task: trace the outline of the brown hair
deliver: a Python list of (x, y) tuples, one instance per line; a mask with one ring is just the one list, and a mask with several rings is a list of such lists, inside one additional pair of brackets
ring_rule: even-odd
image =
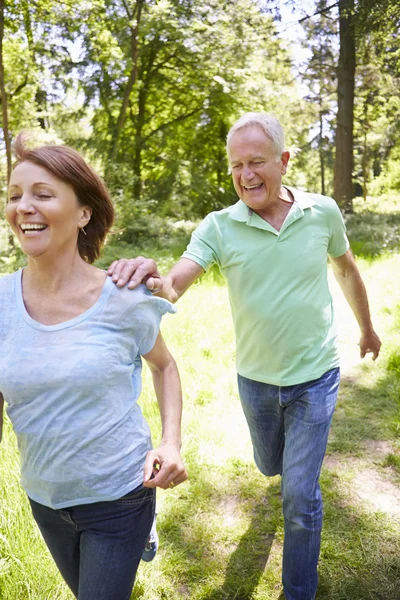
[(46, 169), (58, 178), (72, 186), (77, 197), (79, 204), (90, 207), (92, 211), (91, 219), (85, 227), (86, 235), (80, 230), (78, 237), (78, 250), (81, 257), (89, 263), (93, 263), (98, 258), (106, 236), (112, 226), (114, 218), (114, 210), (109, 191), (101, 178), (85, 161), (80, 153), (68, 146), (54, 145), (46, 145), (31, 149), (26, 147), (26, 136), (23, 132), (17, 136), (14, 145), (14, 150), (17, 160), (15, 166), (26, 160)]

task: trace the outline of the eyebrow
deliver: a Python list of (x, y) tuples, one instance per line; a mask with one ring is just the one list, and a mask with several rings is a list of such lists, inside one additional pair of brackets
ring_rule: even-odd
[[(42, 182), (40, 181), (38, 182), (34, 182), (33, 186), (40, 185), (45, 185), (50, 187), (54, 187), (54, 185), (50, 183), (46, 182)], [(15, 188), (19, 188), (21, 186), (18, 184), (13, 184), (9, 186), (9, 189)]]
[[(264, 157), (260, 155), (256, 155), (251, 158), (250, 162), (257, 160), (265, 160), (265, 158)], [(238, 164), (244, 161), (240, 160), (233, 160), (229, 162), (231, 162), (231, 165)]]

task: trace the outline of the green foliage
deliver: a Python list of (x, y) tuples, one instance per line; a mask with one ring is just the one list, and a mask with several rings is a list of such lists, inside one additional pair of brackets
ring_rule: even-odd
[[(213, 273), (208, 273), (177, 303), (178, 314), (163, 318), (163, 335), (180, 368), (184, 392), (183, 450), (190, 477), (189, 481), (173, 490), (159, 491), (157, 499), (160, 549), (152, 564), (141, 564), (132, 600), (234, 600), (281, 600), (282, 545), (284, 529), (279, 477), (266, 478), (259, 473), (254, 464), (250, 439), (237, 392), (234, 363), (234, 334), (228, 307), (229, 301), (226, 288)], [(370, 504), (371, 498), (381, 491), (371, 484), (367, 499), (356, 496), (360, 487), (357, 476), (364, 473), (394, 487), (398, 471), (398, 431), (394, 427), (397, 411), (393, 372), (387, 370), (387, 359), (396, 348), (392, 325), (399, 317), (399, 261), (394, 255), (361, 265), (369, 287), (387, 353), (375, 363), (369, 360), (343, 379), (329, 446), (330, 459), (336, 466), (325, 463), (321, 480), (325, 514), (319, 570), (320, 578), (317, 600), (335, 600), (398, 599), (400, 529), (397, 519)], [(4, 437), (0, 449), (0, 589), (1, 600), (72, 600), (71, 594), (61, 579), (33, 521), (26, 497), (19, 484), (18, 451), (10, 423), (6, 420)], [(140, 404), (151, 428), (154, 444), (160, 439), (160, 423), (149, 371), (145, 368)], [(340, 319), (338, 328), (344, 332), (342, 348), (357, 354), (355, 340), (344, 320)], [(384, 442), (393, 448), (382, 460), (367, 449), (372, 442)]]
[(354, 214), (346, 215), (346, 224), (348, 236), (351, 244), (352, 250), (355, 255), (370, 259), (382, 255), (393, 253), (398, 253), (400, 249), (400, 195), (391, 194), (389, 195), (376, 198), (369, 198), (367, 203), (360, 198), (355, 200), (354, 205), (355, 210)]
[[(397, 349), (393, 351), (389, 357), (387, 367), (388, 371), (393, 372), (400, 380), (400, 349)], [(398, 311), (400, 314), (400, 304), (398, 307)]]

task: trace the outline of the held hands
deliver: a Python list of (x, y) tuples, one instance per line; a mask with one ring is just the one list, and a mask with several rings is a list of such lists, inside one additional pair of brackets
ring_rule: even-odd
[(186, 480), (188, 476), (180, 454), (179, 446), (173, 444), (162, 444), (158, 447), (148, 452), (145, 463), (144, 470), (144, 487), (152, 488), (159, 487), (166, 489), (178, 485)]
[(374, 330), (372, 330), (365, 333), (362, 333), (359, 344), (360, 350), (360, 357), (363, 358), (365, 357), (367, 353), (372, 353), (372, 360), (375, 361), (379, 354), (381, 346), (382, 345), (380, 339)]
[(124, 287), (128, 282), (128, 288), (133, 289), (143, 282), (152, 293), (157, 293), (161, 291), (163, 286), (162, 279), (154, 260), (139, 256), (134, 259), (120, 259), (112, 263), (108, 269), (107, 274), (112, 277), (112, 281), (119, 287)]

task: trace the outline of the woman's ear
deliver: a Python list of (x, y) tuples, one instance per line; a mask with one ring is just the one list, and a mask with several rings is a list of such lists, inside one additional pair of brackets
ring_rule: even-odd
[(86, 226), (89, 222), (91, 218), (92, 213), (92, 209), (88, 206), (84, 206), (82, 207), (81, 216), (79, 222), (79, 227), (81, 228)]

